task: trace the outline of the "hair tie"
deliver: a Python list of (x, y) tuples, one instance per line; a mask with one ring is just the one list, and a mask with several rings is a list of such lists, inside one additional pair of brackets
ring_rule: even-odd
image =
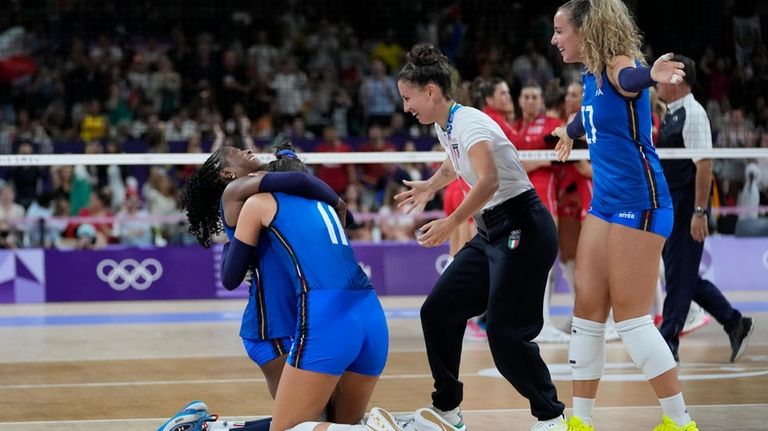
[(276, 156), (280, 157), (297, 158), (297, 156), (295, 152), (289, 149), (283, 149), (276, 153)]

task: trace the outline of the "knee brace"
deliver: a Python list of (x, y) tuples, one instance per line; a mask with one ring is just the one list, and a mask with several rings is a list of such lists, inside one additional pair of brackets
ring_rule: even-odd
[(314, 431), (315, 427), (321, 424), (321, 422), (303, 422), (293, 427), (289, 430), (287, 431)]
[(616, 323), (617, 332), (624, 343), (631, 358), (638, 369), (642, 370), (647, 379), (652, 379), (674, 368), (676, 363), (669, 348), (649, 315), (635, 318)]
[(600, 379), (603, 374), (605, 363), (605, 342), (604, 338), (605, 330), (605, 324), (580, 318), (574, 316), (572, 322), (572, 327), (569, 348), (569, 362), (571, 366), (573, 380), (593, 380)]

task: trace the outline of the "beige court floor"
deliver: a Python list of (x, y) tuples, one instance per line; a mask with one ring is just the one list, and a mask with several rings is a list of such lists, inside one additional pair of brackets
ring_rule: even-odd
[[(0, 305), (0, 368), (0, 430), (152, 430), (192, 399), (203, 399), (213, 411), (225, 417), (252, 418), (270, 414), (271, 401), (259, 369), (245, 356), (237, 333), (244, 300)], [(728, 363), (729, 345), (722, 328), (715, 322), (682, 339), (680, 373), (687, 403), (701, 430), (768, 430), (768, 311), (748, 313), (757, 317), (759, 323), (746, 354), (735, 364)], [(370, 404), (405, 413), (430, 404), (431, 380), (416, 312), (423, 297), (383, 297), (384, 308), (398, 316), (390, 320), (391, 344), (389, 362)], [(462, 407), (471, 431), (528, 430), (533, 422), (525, 401), (496, 373), (486, 342), (466, 342), (461, 366), (466, 395)], [(601, 384), (596, 415), (597, 430), (651, 430), (660, 418), (660, 410), (650, 387), (631, 365), (620, 341), (608, 344), (608, 364), (605, 381)], [(541, 345), (542, 354), (549, 365), (562, 400), (570, 407), (571, 389), (568, 379), (567, 344)], [(176, 315), (216, 313), (226, 319), (162, 323), (122, 323), (121, 316)], [(730, 298), (740, 303), (768, 304), (768, 291), (729, 293)], [(11, 319), (25, 319), (26, 324), (13, 325)], [(557, 295), (554, 302), (562, 304), (568, 299)], [(101, 319), (99, 323), (88, 323), (94, 315)], [(56, 324), (59, 317), (71, 323)], [(564, 316), (558, 316), (555, 323), (562, 323)]]

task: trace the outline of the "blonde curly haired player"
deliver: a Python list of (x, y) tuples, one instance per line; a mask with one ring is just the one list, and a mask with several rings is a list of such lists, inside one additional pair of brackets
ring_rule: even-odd
[(595, 398), (605, 364), (605, 322), (612, 307), (617, 330), (635, 365), (642, 370), (657, 395), (663, 411), (662, 422), (654, 431), (693, 431), (698, 429), (687, 412), (672, 354), (648, 313), (653, 299), (662, 247), (672, 229), (673, 213), (671, 198), (651, 136), (651, 114), (648, 88), (659, 82), (678, 84), (685, 75), (683, 63), (671, 61), (672, 54), (664, 54), (650, 67), (643, 65), (640, 34), (626, 5), (619, 0), (571, 0), (561, 6), (554, 15), (554, 32), (551, 43), (556, 46), (566, 63), (581, 63), (585, 65), (581, 114), (565, 127), (558, 128), (552, 133), (560, 138), (555, 150), (562, 161), (568, 158), (575, 137), (585, 136), (593, 165), (594, 194), (591, 207), (584, 221), (577, 250), (575, 277), (575, 303), (569, 354), (573, 378), (574, 410), (568, 424), (571, 431), (591, 431)]

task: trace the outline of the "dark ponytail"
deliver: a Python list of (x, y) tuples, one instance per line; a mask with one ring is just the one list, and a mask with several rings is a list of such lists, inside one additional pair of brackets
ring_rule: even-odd
[(451, 99), (456, 92), (456, 87), (455, 82), (458, 78), (458, 73), (449, 61), (447, 57), (440, 52), (437, 48), (430, 44), (421, 43), (413, 46), (408, 55), (408, 62), (401, 70), (398, 75), (398, 81), (406, 81), (424, 88), (428, 83), (433, 83), (441, 88), (445, 97)]
[(211, 237), (220, 234), (223, 230), (219, 215), (220, 200), (227, 183), (220, 177), (220, 172), (225, 166), (222, 157), (222, 149), (213, 153), (198, 170), (192, 174), (182, 188), (180, 200), (181, 208), (186, 211), (187, 219), (189, 223), (189, 232), (195, 236), (199, 244), (208, 249), (211, 244)]
[(289, 140), (285, 140), (274, 145), (274, 154), (276, 158), (267, 165), (267, 171), (272, 172), (276, 172), (297, 171), (306, 172), (308, 171), (306, 166), (297, 156), (294, 145)]

